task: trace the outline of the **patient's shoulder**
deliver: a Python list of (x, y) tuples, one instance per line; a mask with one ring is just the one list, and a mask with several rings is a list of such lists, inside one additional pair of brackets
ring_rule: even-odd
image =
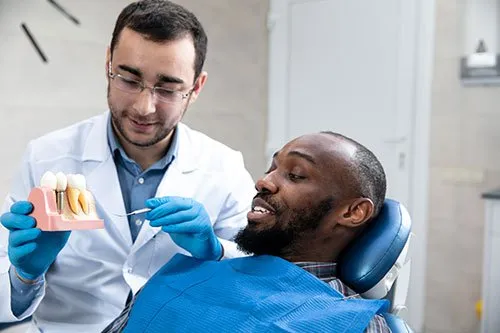
[[(364, 332), (367, 333), (390, 333), (391, 331), (385, 319), (382, 315), (376, 314), (372, 319), (368, 325)], [(361, 299), (360, 295), (350, 288), (339, 279), (334, 278), (326, 282), (331, 286), (331, 287), (346, 297), (352, 298), (356, 298)]]
[(328, 285), (337, 291), (341, 294), (346, 297), (353, 298), (361, 298), (358, 294), (341, 281), (340, 279), (336, 278), (332, 278), (331, 280), (325, 281)]

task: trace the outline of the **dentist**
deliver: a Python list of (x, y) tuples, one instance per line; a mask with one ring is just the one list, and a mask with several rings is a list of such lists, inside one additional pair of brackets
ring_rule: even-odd
[[(20, 165), (20, 171), (4, 204), (0, 230), (0, 322), (15, 322), (33, 315), (29, 332), (99, 332), (121, 312), (129, 296), (140, 289), (151, 276), (178, 252), (205, 260), (219, 260), (225, 257), (241, 256), (232, 240), (236, 233), (246, 225), (246, 215), (255, 192), (253, 180), (245, 168), (242, 154), (182, 124), (181, 119), (191, 104), (195, 102), (207, 79), (207, 73), (202, 70), (206, 54), (207, 38), (202, 26), (195, 16), (182, 7), (165, 0), (142, 0), (126, 6), (117, 19), (105, 63), (108, 86), (107, 96), (109, 111), (73, 125), (47, 134), (30, 142)], [(28, 216), (33, 207), (26, 199), (46, 171), (84, 175), (89, 189), (95, 197), (98, 213), (105, 221), (105, 229), (67, 232), (42, 232), (36, 228), (34, 219)], [(115, 216), (144, 207), (156, 208), (154, 217), (147, 214), (119, 218)]]

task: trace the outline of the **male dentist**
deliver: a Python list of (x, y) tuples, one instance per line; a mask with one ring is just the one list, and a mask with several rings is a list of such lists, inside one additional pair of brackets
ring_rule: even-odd
[[(181, 119), (191, 104), (195, 102), (208, 77), (203, 68), (207, 46), (207, 39), (203, 27), (194, 15), (182, 7), (166, 0), (143, 0), (132, 3), (123, 9), (116, 22), (105, 63), (109, 110), (103, 114), (45, 135), (30, 142), (24, 155), (19, 173), (4, 204), (0, 230), (0, 322), (14, 322), (33, 315), (29, 332), (99, 332), (121, 312), (131, 294), (136, 293), (151, 276), (178, 252), (204, 260), (218, 260), (241, 255), (232, 240), (236, 233), (247, 224), (246, 217), (255, 190), (253, 181), (245, 168), (241, 154), (181, 123)], [(98, 213), (105, 221), (105, 229), (67, 232), (43, 232), (36, 228), (34, 219), (28, 216), (33, 207), (26, 199), (46, 171), (85, 175), (88, 189), (95, 195)], [(173, 212), (172, 216), (153, 226), (141, 215), (121, 218), (117, 216), (146, 206), (154, 208), (164, 205)]]

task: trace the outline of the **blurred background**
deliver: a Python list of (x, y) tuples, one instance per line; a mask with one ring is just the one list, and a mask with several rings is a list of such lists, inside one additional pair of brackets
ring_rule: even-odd
[[(175, 0), (197, 14), (209, 37), (207, 61), (208, 81), (198, 101), (187, 113), (184, 122), (243, 153), (247, 167), (255, 180), (262, 175), (273, 152), (290, 139), (304, 133), (322, 130), (331, 130), (353, 137), (374, 151), (381, 160), (388, 177), (388, 196), (405, 203), (413, 219), (412, 270), (408, 294), (408, 320), (417, 333), (479, 332), (486, 310), (485, 294), (500, 299), (494, 284), (500, 285), (500, 260), (494, 256), (500, 254), (500, 227), (494, 229), (496, 194), (483, 195), (500, 187), (500, 93), (499, 88), (500, 4), (498, 0), (204, 0)], [(74, 20), (64, 15), (48, 0), (0, 0), (0, 136), (3, 172), (0, 176), (0, 196), (6, 195), (13, 175), (28, 141), (47, 132), (104, 112), (106, 108), (105, 53), (117, 15), (131, 0), (58, 0)], [(41, 56), (27, 37), (22, 24), (29, 29), (41, 51)], [(500, 312), (497, 301), (490, 301), (488, 311)], [(22, 325), (5, 332), (23, 332)]]

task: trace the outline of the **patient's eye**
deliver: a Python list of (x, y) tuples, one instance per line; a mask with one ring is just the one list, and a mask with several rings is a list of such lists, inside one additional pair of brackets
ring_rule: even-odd
[(306, 177), (298, 175), (293, 173), (289, 173), (288, 176), (288, 177), (290, 180), (295, 182), (298, 181), (305, 179)]

